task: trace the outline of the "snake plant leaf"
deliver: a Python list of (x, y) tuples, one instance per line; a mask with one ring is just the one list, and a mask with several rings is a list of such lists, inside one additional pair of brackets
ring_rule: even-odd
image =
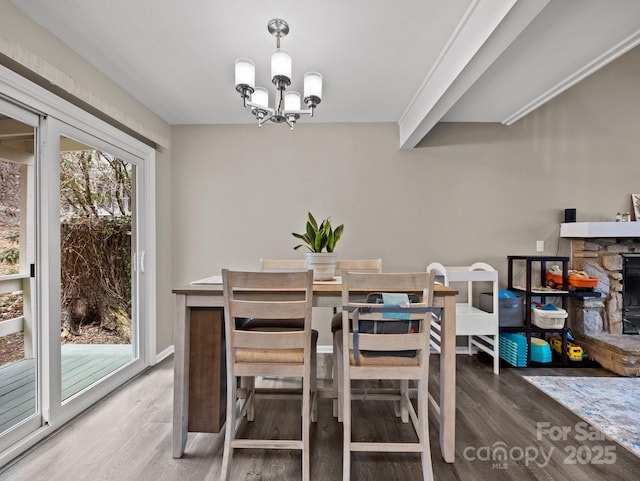
[(336, 229), (332, 231), (330, 229), (329, 241), (328, 239), (327, 250), (329, 252), (333, 252), (337, 243), (342, 235), (344, 229), (344, 225), (339, 225)]
[(319, 231), (315, 238), (314, 248), (313, 252), (321, 252), (324, 247), (325, 247), (326, 243), (326, 237), (324, 233)]
[(296, 233), (292, 233), (293, 236), (305, 242), (303, 243), (305, 244), (300, 244), (294, 247), (294, 251), (302, 247), (307, 247), (308, 249), (309, 244), (309, 240), (307, 235), (306, 234), (304, 235)]
[(343, 224), (339, 226), (334, 230), (335, 242), (336, 243), (337, 243), (341, 237), (344, 231), (344, 224)]
[(310, 224), (314, 231), (317, 231), (318, 229), (318, 225), (316, 220), (313, 215), (309, 212), (308, 213), (308, 217), (307, 228), (308, 231), (309, 227)]
[(308, 222), (306, 226), (306, 235), (311, 243), (311, 244), (315, 244), (315, 239), (317, 235), (317, 226), (315, 227), (310, 223)]
[(327, 252), (333, 252), (333, 251), (335, 247), (335, 235), (334, 231), (330, 230), (327, 237)]

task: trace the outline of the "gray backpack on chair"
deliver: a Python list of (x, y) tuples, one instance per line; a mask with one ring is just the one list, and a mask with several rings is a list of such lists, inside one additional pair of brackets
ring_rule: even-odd
[[(358, 325), (358, 331), (354, 331), (354, 347), (357, 346), (357, 337), (358, 333), (373, 334), (405, 334), (416, 332), (420, 329), (420, 320), (401, 319), (378, 320), (359, 320)], [(414, 350), (390, 351), (374, 351), (360, 350), (356, 347), (354, 355), (357, 356), (358, 352), (365, 357), (385, 357), (389, 356), (400, 357), (415, 357), (418, 353)], [(376, 304), (382, 307), (383, 303), (383, 294), (378, 292), (368, 294), (366, 304)], [(420, 302), (420, 296), (413, 294), (408, 294), (409, 302), (412, 303)]]

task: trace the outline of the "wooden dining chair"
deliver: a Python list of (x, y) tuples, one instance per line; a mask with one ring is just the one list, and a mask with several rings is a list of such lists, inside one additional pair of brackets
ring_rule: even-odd
[(357, 260), (346, 259), (342, 260), (338, 258), (336, 266), (336, 276), (342, 276), (349, 272), (369, 272), (378, 273), (382, 272), (382, 259), (355, 259)]
[[(242, 272), (223, 269), (222, 274), (223, 285), (227, 366), (227, 413), (225, 439), (220, 480), (227, 481), (234, 449), (243, 448), (254, 448), (300, 450), (302, 454), (302, 480), (310, 480), (309, 431), (313, 408), (316, 388), (315, 369), (313, 365), (315, 359), (316, 339), (311, 328), (311, 311), (313, 295), (313, 274), (311, 270), (296, 272)], [(238, 439), (236, 434), (243, 416), (255, 397), (255, 389), (248, 392), (238, 388), (237, 378), (255, 377), (257, 376), (297, 377), (302, 379), (302, 430), (301, 439), (285, 440), (263, 439)], [(299, 320), (302, 325), (300, 329), (257, 328), (247, 329), (237, 327), (237, 319), (255, 319), (275, 322), (279, 319)], [(262, 299), (243, 297), (243, 292), (249, 291), (265, 292)]]
[[(350, 481), (351, 452), (416, 452), (421, 454), (424, 481), (433, 479), (428, 426), (428, 377), (433, 290), (433, 274), (427, 272), (402, 274), (364, 273), (349, 272), (342, 278), (342, 328), (338, 337), (338, 354), (341, 383), (340, 395), (344, 434), (343, 449), (343, 481)], [(358, 397), (364, 402), (370, 400), (391, 399), (401, 406), (400, 412), (406, 410), (417, 435), (417, 442), (405, 443), (367, 440), (366, 442), (354, 441), (352, 434), (352, 384), (353, 380), (387, 380), (400, 381), (400, 388), (380, 395), (368, 390), (366, 395)], [(402, 314), (389, 314), (381, 311), (389, 308), (383, 304), (373, 304), (365, 302), (370, 293), (382, 293), (382, 297), (397, 294), (418, 297), (404, 309)], [(417, 412), (411, 401), (409, 388), (409, 381), (417, 381)]]

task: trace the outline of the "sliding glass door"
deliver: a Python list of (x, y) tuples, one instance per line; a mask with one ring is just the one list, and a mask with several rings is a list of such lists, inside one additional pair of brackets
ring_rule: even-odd
[(83, 391), (137, 358), (138, 321), (137, 310), (137, 281), (135, 265), (137, 238), (136, 165), (112, 153), (65, 136), (60, 136), (60, 217), (61, 315), (61, 397), (63, 401)]
[(35, 171), (39, 116), (16, 105), (0, 99), (0, 451), (42, 425), (41, 411), (39, 353), (39, 325), (37, 313), (37, 294), (35, 278)]
[(48, 259), (45, 273), (48, 283), (47, 310), (50, 320), (47, 332), (51, 418), (62, 420), (91, 403), (144, 367), (145, 326), (140, 320), (144, 310), (144, 227), (144, 163), (140, 158), (100, 137), (50, 117), (47, 121), (48, 140), (42, 174), (48, 181), (43, 207), (47, 212), (44, 256)]
[(153, 149), (71, 105), (42, 91), (0, 68), (0, 467), (155, 362), (155, 325), (154, 184)]

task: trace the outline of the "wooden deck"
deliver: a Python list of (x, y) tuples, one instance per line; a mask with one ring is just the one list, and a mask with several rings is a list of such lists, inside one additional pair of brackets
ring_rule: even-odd
[(0, 367), (0, 432), (4, 432), (7, 429), (25, 419), (35, 411), (35, 363), (34, 359), (23, 359)]
[[(62, 358), (61, 362), (62, 374), (62, 399), (66, 399), (81, 391), (103, 377), (131, 361), (132, 357), (132, 345), (80, 344), (68, 344), (62, 346)], [(35, 365), (34, 359), (25, 359), (0, 367), (0, 433), (33, 414), (36, 406), (35, 399), (36, 386)]]

